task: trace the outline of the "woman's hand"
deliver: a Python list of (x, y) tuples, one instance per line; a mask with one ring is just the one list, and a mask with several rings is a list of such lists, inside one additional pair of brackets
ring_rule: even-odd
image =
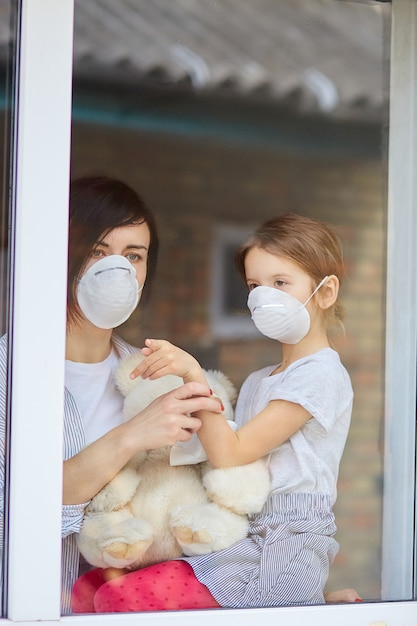
[(180, 441), (188, 441), (194, 433), (201, 428), (201, 420), (191, 415), (198, 411), (206, 411), (221, 413), (221, 406), (218, 399), (212, 397), (206, 384), (191, 382), (183, 385), (157, 398), (147, 407), (127, 422), (125, 426), (129, 433), (129, 438), (132, 443), (136, 441), (136, 452), (138, 443), (141, 449), (152, 449), (174, 444)]
[(145, 379), (149, 379), (153, 380), (169, 374), (179, 376), (186, 382), (197, 382), (206, 383), (203, 371), (197, 360), (187, 352), (165, 340), (146, 339), (145, 346), (141, 351), (146, 358), (131, 372), (130, 376), (132, 379), (140, 376)]
[(187, 383), (159, 397), (143, 410), (128, 421), (111, 430), (64, 463), (63, 504), (78, 504), (87, 502), (103, 488), (137, 452), (168, 446), (180, 441), (188, 441), (194, 433), (200, 429), (201, 421), (190, 414), (199, 411), (208, 411), (220, 413), (221, 407), (218, 401), (211, 396), (207, 385), (199, 383)]

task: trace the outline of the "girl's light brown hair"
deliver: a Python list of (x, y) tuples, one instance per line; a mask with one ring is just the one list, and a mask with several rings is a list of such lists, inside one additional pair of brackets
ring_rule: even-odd
[[(334, 274), (338, 278), (341, 285), (345, 276), (342, 246), (339, 238), (332, 227), (325, 223), (308, 217), (293, 213), (289, 213), (268, 220), (259, 226), (254, 233), (237, 251), (235, 257), (236, 268), (246, 282), (245, 267), (245, 259), (249, 250), (256, 247), (276, 256), (284, 257), (294, 262), (310, 275), (315, 287), (326, 276)], [(343, 310), (340, 302), (336, 301), (335, 305), (326, 311), (329, 324), (335, 323), (342, 326)]]

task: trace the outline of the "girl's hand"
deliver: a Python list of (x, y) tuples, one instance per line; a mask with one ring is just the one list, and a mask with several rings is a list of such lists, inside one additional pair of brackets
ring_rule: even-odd
[(185, 351), (165, 340), (146, 339), (145, 346), (141, 351), (146, 358), (131, 372), (130, 376), (132, 379), (140, 376), (145, 379), (155, 380), (169, 374), (179, 376), (186, 382), (197, 382), (206, 383), (205, 378), (200, 365), (194, 357)]

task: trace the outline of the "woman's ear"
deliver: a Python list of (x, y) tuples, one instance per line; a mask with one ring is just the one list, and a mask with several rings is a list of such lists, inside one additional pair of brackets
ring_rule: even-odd
[(322, 286), (318, 291), (316, 295), (318, 304), (323, 310), (331, 307), (336, 301), (338, 296), (339, 288), (339, 279), (334, 275), (329, 275), (327, 279)]

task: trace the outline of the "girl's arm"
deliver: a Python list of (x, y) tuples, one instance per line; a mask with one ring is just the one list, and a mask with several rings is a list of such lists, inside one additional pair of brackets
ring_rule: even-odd
[[(213, 467), (228, 467), (246, 464), (266, 455), (293, 435), (311, 416), (305, 409), (296, 403), (280, 400), (273, 400), (268, 403), (267, 407), (236, 432), (229, 427), (223, 415), (204, 411), (195, 414), (201, 421), (202, 425), (198, 432), (199, 438)], [(168, 374), (174, 374), (182, 377), (184, 381), (197, 380), (201, 382), (205, 381), (204, 373), (196, 359), (186, 352), (164, 340), (147, 339), (142, 352), (146, 357), (132, 373), (132, 377), (140, 375), (144, 378), (156, 379)]]
[(228, 426), (223, 416), (206, 412), (199, 412), (195, 414), (200, 418), (202, 425), (198, 432), (199, 438), (213, 467), (230, 467), (246, 464), (263, 457), (287, 440), (309, 420), (311, 416), (304, 408), (297, 404), (282, 400), (271, 400), (265, 408), (242, 427), (235, 432)]

